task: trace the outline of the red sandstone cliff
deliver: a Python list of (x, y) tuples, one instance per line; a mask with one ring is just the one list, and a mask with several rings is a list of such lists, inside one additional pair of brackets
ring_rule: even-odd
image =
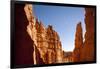
[(85, 37), (85, 41), (83, 46), (84, 46), (82, 50), (81, 60), (84, 61), (94, 61), (95, 59), (95, 51), (94, 48), (95, 50), (95, 45), (93, 44), (95, 44), (94, 40), (95, 42), (94, 38), (95, 34), (94, 29), (95, 31), (95, 12), (94, 8), (85, 8), (85, 22), (86, 30)]
[(93, 61), (95, 60), (94, 55), (94, 20), (94, 9), (90, 8), (86, 8), (85, 11), (86, 11), (85, 18), (86, 30), (85, 37), (85, 41), (83, 44), (82, 30), (81, 23), (77, 24), (76, 32), (75, 37), (75, 48), (73, 52), (74, 53), (70, 53), (66, 52), (66, 55), (68, 56), (65, 56), (62, 50), (62, 46), (59, 35), (58, 34), (53, 28), (51, 25), (48, 25), (47, 29), (43, 24), (43, 23), (38, 21), (38, 18), (37, 20), (32, 12), (32, 5), (28, 4), (24, 5), (25, 4), (15, 4), (15, 10), (14, 8), (15, 14), (15, 36), (16, 38), (14, 40), (14, 54), (12, 55), (16, 56), (14, 58), (14, 64), (15, 66), (22, 65), (26, 65), (41, 64), (61, 63), (69, 61), (70, 62), (75, 61), (73, 62), (86, 61)]

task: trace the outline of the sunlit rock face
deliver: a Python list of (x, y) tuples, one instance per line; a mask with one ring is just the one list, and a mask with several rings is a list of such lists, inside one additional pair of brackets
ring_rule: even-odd
[(81, 23), (80, 21), (77, 25), (76, 29), (75, 40), (75, 47), (73, 53), (73, 61), (76, 62), (80, 62), (81, 48), (82, 50), (83, 43), (82, 30)]
[(36, 21), (36, 28), (37, 32), (36, 37), (37, 35), (37, 47), (41, 55), (41, 57), (45, 63), (47, 63), (46, 56), (47, 51), (48, 47), (48, 44), (46, 38), (46, 30), (44, 26), (40, 21), (39, 23), (37, 19)]
[(72, 62), (89, 61), (93, 61), (95, 60), (94, 55), (95, 57), (94, 48), (94, 30), (95, 25), (94, 27), (95, 18), (94, 20), (95, 14), (93, 13), (95, 13), (93, 8), (85, 8), (85, 23), (86, 27), (85, 40), (83, 44), (82, 30), (81, 23), (78, 23), (76, 28), (75, 39), (75, 47), (73, 51), (74, 52), (63, 52), (62, 50), (62, 46), (59, 35), (58, 34), (53, 28), (51, 25), (48, 25), (47, 29), (43, 24), (44, 23), (37, 21), (39, 20), (35, 18), (34, 13), (32, 13), (32, 6), (33, 5), (29, 4), (24, 5), (26, 4), (19, 5), (21, 4), (15, 4), (15, 10), (14, 8), (15, 14), (15, 36), (16, 38), (14, 40), (14, 54), (12, 55), (16, 56), (14, 58), (14, 64), (15, 66), (20, 65), (25, 65), (40, 64), (44, 64), (61, 63)]
[(37, 45), (37, 43), (36, 38), (37, 40), (36, 34), (36, 30), (35, 26), (36, 20), (33, 13), (32, 12), (32, 5), (30, 4), (26, 4), (24, 8), (26, 15), (26, 16), (28, 20), (28, 22), (27, 31), (33, 41), (34, 41), (35, 45)]
[(56, 31), (54, 31), (52, 26), (49, 25), (47, 29), (47, 35), (46, 35), (48, 46), (48, 63), (61, 63), (62, 61), (62, 46), (58, 35)]
[(95, 12), (94, 8), (85, 8), (85, 22), (86, 30), (85, 37), (85, 41), (83, 46), (84, 46), (82, 50), (81, 60), (84, 61), (94, 61), (95, 59), (95, 50), (94, 52), (95, 45), (95, 41), (94, 43), (95, 40), (94, 39), (95, 33), (94, 35), (95, 31), (94, 33), (95, 27)]
[[(27, 29), (26, 27), (27, 32), (32, 40), (33, 40), (34, 46), (33, 44), (33, 49), (35, 49), (33, 52), (33, 58), (34, 64), (40, 64), (39, 61), (42, 63), (43, 62), (45, 64), (57, 63), (61, 63), (62, 61), (62, 55), (63, 57), (62, 50), (62, 46), (60, 40), (60, 39), (57, 33), (50, 24), (47, 28), (43, 25), (43, 23), (38, 21), (38, 18), (37, 20), (32, 12), (32, 5), (28, 4), (26, 4), (24, 8), (28, 22)], [(41, 59), (38, 59), (39, 58)]]

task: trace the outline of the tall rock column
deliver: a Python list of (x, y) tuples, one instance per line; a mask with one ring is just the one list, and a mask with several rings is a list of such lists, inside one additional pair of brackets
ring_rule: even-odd
[(47, 35), (48, 49), (48, 53), (47, 51), (48, 57), (48, 63), (61, 63), (62, 61), (63, 56), (62, 47), (59, 36), (58, 37), (58, 33), (54, 30), (53, 29), (51, 25), (49, 25), (47, 29)]
[(56, 56), (55, 49), (55, 40), (54, 31), (51, 25), (49, 25), (47, 29), (47, 33), (46, 37), (48, 45), (48, 49), (47, 53), (48, 57), (48, 62), (49, 64), (54, 63), (55, 63), (56, 60), (54, 59), (56, 59), (55, 54)]
[(82, 31), (81, 22), (77, 24), (75, 37), (75, 46), (73, 54), (73, 61), (76, 62), (80, 62), (81, 48), (82, 50), (83, 42)]
[(82, 51), (83, 54), (81, 58), (82, 58), (82, 61), (94, 61), (95, 59), (95, 53), (94, 48), (95, 50), (95, 44), (94, 46), (95, 42), (94, 43), (95, 39), (94, 41), (95, 31), (94, 32), (95, 29), (95, 9), (93, 8), (85, 8), (85, 23), (86, 29), (85, 38), (84, 47)]

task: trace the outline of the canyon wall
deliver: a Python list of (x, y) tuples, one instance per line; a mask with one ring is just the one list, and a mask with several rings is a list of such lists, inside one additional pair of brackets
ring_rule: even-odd
[[(39, 50), (38, 51), (40, 55), (40, 58), (41, 58), (43, 63), (46, 64), (57, 63), (61, 63), (62, 61), (62, 55), (63, 57), (62, 52), (62, 46), (60, 40), (60, 39), (57, 32), (55, 31), (51, 25), (48, 25), (47, 29), (43, 24), (44, 23), (37, 21), (39, 20), (35, 18), (34, 13), (32, 13), (32, 5), (28, 4), (26, 4), (24, 8), (24, 10), (26, 14), (26, 16), (28, 20), (28, 24), (26, 28), (26, 30), (34, 44), (33, 47), (34, 51), (33, 52), (33, 56), (34, 64), (42, 64), (36, 61), (40, 61), (41, 60), (35, 57), (39, 57), (37, 54), (37, 51), (35, 50)], [(38, 48), (36, 49), (34, 48)]]
[(82, 50), (81, 61), (84, 61), (82, 62), (87, 61), (95, 61), (95, 38), (94, 40), (95, 34), (95, 9), (93, 8), (85, 8), (85, 22), (86, 30), (85, 37), (85, 41), (83, 46), (84, 46)]
[(32, 9), (32, 5), (30, 4), (15, 4), (15, 10), (14, 8), (15, 16), (15, 27), (14, 36), (15, 36), (14, 40), (14, 44), (13, 48), (14, 52), (14, 62), (13, 62), (15, 66), (27, 65), (25, 66), (36, 64), (48, 64), (72, 62), (89, 61), (93, 61), (95, 60), (94, 56), (95, 56), (94, 48), (95, 48), (94, 36), (95, 18), (94, 20), (95, 14), (93, 13), (95, 13), (93, 8), (85, 8), (86, 13), (85, 16), (86, 33), (85, 34), (85, 40), (83, 43), (83, 35), (82, 31), (81, 22), (78, 23), (76, 28), (75, 39), (75, 47), (73, 51), (74, 52), (64, 52), (62, 49), (62, 45), (58, 33), (54, 30), (52, 25), (48, 25), (48, 27), (45, 27), (41, 21), (38, 21), (38, 20), (35, 16), (33, 12), (34, 12), (34, 9)]

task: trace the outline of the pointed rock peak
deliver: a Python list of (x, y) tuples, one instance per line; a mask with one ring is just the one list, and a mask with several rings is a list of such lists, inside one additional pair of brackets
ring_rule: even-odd
[(37, 17), (36, 19), (36, 23), (38, 23), (39, 22)]
[(80, 21), (77, 25), (77, 27), (81, 27), (81, 23)]
[(40, 25), (43, 26), (44, 26), (42, 22), (43, 21), (40, 21)]
[(53, 29), (52, 25), (48, 25), (48, 27), (50, 30), (54, 30)]
[[(82, 46), (83, 42), (83, 39), (82, 34), (83, 36), (82, 31), (81, 23), (80, 21), (77, 25), (76, 29), (75, 40), (75, 48), (80, 48), (78, 47)], [(80, 46), (80, 44), (81, 44), (81, 45)]]
[(81, 23), (80, 21), (77, 25), (76, 30), (76, 32), (82, 32), (82, 28)]

